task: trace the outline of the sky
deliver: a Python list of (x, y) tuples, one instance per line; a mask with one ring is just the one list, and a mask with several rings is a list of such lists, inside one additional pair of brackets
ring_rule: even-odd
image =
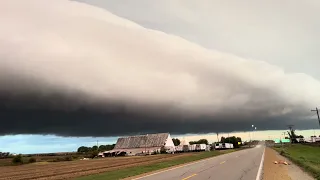
[(251, 124), (255, 124), (261, 130), (282, 130), (292, 123), (298, 129), (312, 129), (318, 126), (316, 118), (309, 110), (319, 105), (320, 94), (319, 53), (316, 49), (320, 39), (318, 17), (320, 6), (318, 1), (269, 1), (263, 4), (253, 1), (194, 1), (171, 1), (167, 0), (151, 3), (145, 0), (131, 1), (120, 0), (116, 1), (88, 0), (75, 1), (61, 0), (52, 1), (33, 0), (27, 1), (5, 0), (0, 2), (0, 21), (5, 25), (0, 31), (0, 122), (6, 126), (0, 126), (0, 148), (15, 149), (13, 145), (7, 145), (9, 140), (21, 142), (27, 151), (35, 151), (36, 139), (41, 139), (38, 144), (56, 139), (57, 149), (64, 150), (58, 142), (70, 142), (70, 149), (99, 137), (113, 138), (119, 136), (163, 132), (169, 132), (176, 135), (197, 134), (203, 135), (218, 132), (241, 132), (250, 131)]

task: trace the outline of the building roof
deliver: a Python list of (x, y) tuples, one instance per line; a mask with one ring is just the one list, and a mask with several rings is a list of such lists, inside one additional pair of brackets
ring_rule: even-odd
[(154, 147), (159, 147), (164, 146), (166, 141), (169, 136), (169, 133), (161, 133), (159, 134), (152, 134), (142, 135), (136, 136), (122, 137), (118, 139), (114, 149), (126, 149), (135, 148)]

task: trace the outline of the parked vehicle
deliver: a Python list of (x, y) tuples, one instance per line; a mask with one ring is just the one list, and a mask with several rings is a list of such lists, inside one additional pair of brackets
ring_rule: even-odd
[(232, 143), (216, 143), (215, 145), (215, 149), (220, 149), (218, 150), (223, 149), (233, 149), (234, 148)]
[(192, 144), (194, 145), (189, 145), (189, 151), (196, 151), (196, 144)]
[(195, 150), (198, 151), (206, 151), (206, 149), (207, 145), (205, 144), (196, 144)]
[(189, 150), (189, 145), (183, 145), (183, 152), (187, 152), (191, 150)]

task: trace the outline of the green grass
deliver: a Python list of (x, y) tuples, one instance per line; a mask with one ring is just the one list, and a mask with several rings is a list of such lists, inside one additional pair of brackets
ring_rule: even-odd
[(296, 164), (301, 167), (306, 171), (310, 173), (316, 178), (320, 180), (320, 147), (298, 144), (292, 144), (294, 145), (285, 146), (283, 149), (283, 153), (281, 147), (275, 147), (274, 149), (276, 150), (284, 156), (288, 158)]
[(76, 178), (76, 180), (110, 180), (121, 179), (129, 177), (135, 176), (149, 172), (159, 170), (161, 169), (186, 163), (199, 160), (216, 156), (223, 154), (233, 152), (237, 150), (227, 150), (225, 151), (219, 151), (203, 152), (193, 155), (180, 158), (152, 164), (133, 167), (103, 173), (87, 176)]

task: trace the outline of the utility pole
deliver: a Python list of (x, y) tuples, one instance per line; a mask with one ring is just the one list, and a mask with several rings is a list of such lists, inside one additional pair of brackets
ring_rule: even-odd
[(215, 133), (217, 134), (217, 143), (219, 143), (219, 132)]
[(320, 122), (319, 109), (318, 110), (317, 106), (315, 110), (311, 110), (312, 112), (316, 112), (318, 117), (319, 126), (320, 126)]
[[(280, 135), (280, 139), (282, 148), (283, 151), (283, 143), (281, 139), (281, 136)], [(286, 132), (282, 132), (282, 134), (280, 134), (284, 136), (284, 140), (285, 138), (285, 136)]]

